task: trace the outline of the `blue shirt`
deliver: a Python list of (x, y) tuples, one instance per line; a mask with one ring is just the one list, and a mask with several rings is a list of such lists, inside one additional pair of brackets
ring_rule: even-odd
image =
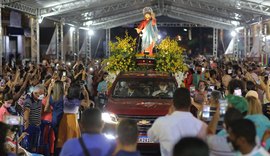
[(58, 101), (54, 101), (52, 98), (52, 96), (50, 96), (50, 100), (49, 102), (52, 107), (53, 107), (52, 118), (52, 126), (54, 127), (58, 127), (60, 123), (60, 121), (62, 118), (63, 114), (63, 110), (64, 106), (63, 107), (64, 100), (63, 102), (63, 97), (61, 97)]
[(139, 154), (141, 153), (137, 151), (133, 152), (129, 152), (121, 150), (114, 156), (142, 156)]
[(97, 91), (100, 93), (105, 93), (107, 90), (107, 86), (108, 88), (107, 83), (106, 81), (101, 81), (98, 85)]
[[(116, 145), (116, 144), (115, 140), (111, 140), (107, 139), (104, 135), (100, 134), (89, 134), (83, 133), (82, 136), (84, 143), (85, 144), (87, 149), (91, 156), (111, 156), (115, 149)], [(83, 150), (79, 142), (79, 139), (77, 138), (73, 139), (71, 139), (67, 141), (64, 145), (60, 154), (60, 156), (83, 156), (84, 154)]]
[[(262, 114), (255, 114), (253, 115), (247, 115), (245, 118), (250, 120), (255, 124), (256, 130), (257, 135), (260, 139), (261, 140), (263, 136), (265, 131), (270, 128), (270, 122), (268, 118)], [(270, 140), (269, 138), (266, 142), (266, 149), (269, 149), (270, 147)]]

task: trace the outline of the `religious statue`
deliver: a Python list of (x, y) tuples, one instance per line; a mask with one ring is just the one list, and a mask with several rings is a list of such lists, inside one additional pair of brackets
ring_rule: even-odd
[(152, 8), (148, 7), (146, 7), (143, 9), (144, 19), (136, 29), (137, 33), (140, 34), (142, 33), (141, 37), (142, 37), (141, 49), (141, 53), (144, 54), (149, 54), (150, 56), (153, 55), (153, 49), (158, 38), (158, 33), (157, 24), (154, 12), (153, 12)]

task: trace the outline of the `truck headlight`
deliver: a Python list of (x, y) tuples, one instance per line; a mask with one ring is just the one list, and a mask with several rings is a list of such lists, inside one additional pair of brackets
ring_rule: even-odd
[(103, 114), (102, 112), (102, 119), (105, 123), (114, 124), (118, 124), (118, 119), (116, 115), (112, 113), (108, 112), (104, 112)]

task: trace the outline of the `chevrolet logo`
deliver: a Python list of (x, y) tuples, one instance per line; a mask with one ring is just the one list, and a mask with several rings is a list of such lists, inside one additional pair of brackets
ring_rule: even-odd
[(139, 126), (146, 125), (151, 125), (150, 121), (146, 120), (142, 120), (138, 121), (137, 125)]

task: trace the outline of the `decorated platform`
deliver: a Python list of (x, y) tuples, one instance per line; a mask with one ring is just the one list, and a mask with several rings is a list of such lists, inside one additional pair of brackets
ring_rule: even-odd
[(136, 38), (131, 37), (127, 32), (124, 38), (116, 37), (117, 42), (110, 42), (110, 46), (111, 56), (103, 61), (104, 66), (106, 71), (111, 75), (110, 81), (113, 81), (116, 76), (121, 72), (136, 71), (149, 70), (154, 71), (158, 71), (170, 73), (176, 77), (180, 82), (183, 77), (183, 73), (188, 70), (187, 66), (184, 62), (182, 53), (184, 50), (177, 41), (168, 37), (161, 41), (160, 44), (156, 45), (156, 51), (153, 55), (149, 55), (145, 53), (138, 52), (137, 50)]

